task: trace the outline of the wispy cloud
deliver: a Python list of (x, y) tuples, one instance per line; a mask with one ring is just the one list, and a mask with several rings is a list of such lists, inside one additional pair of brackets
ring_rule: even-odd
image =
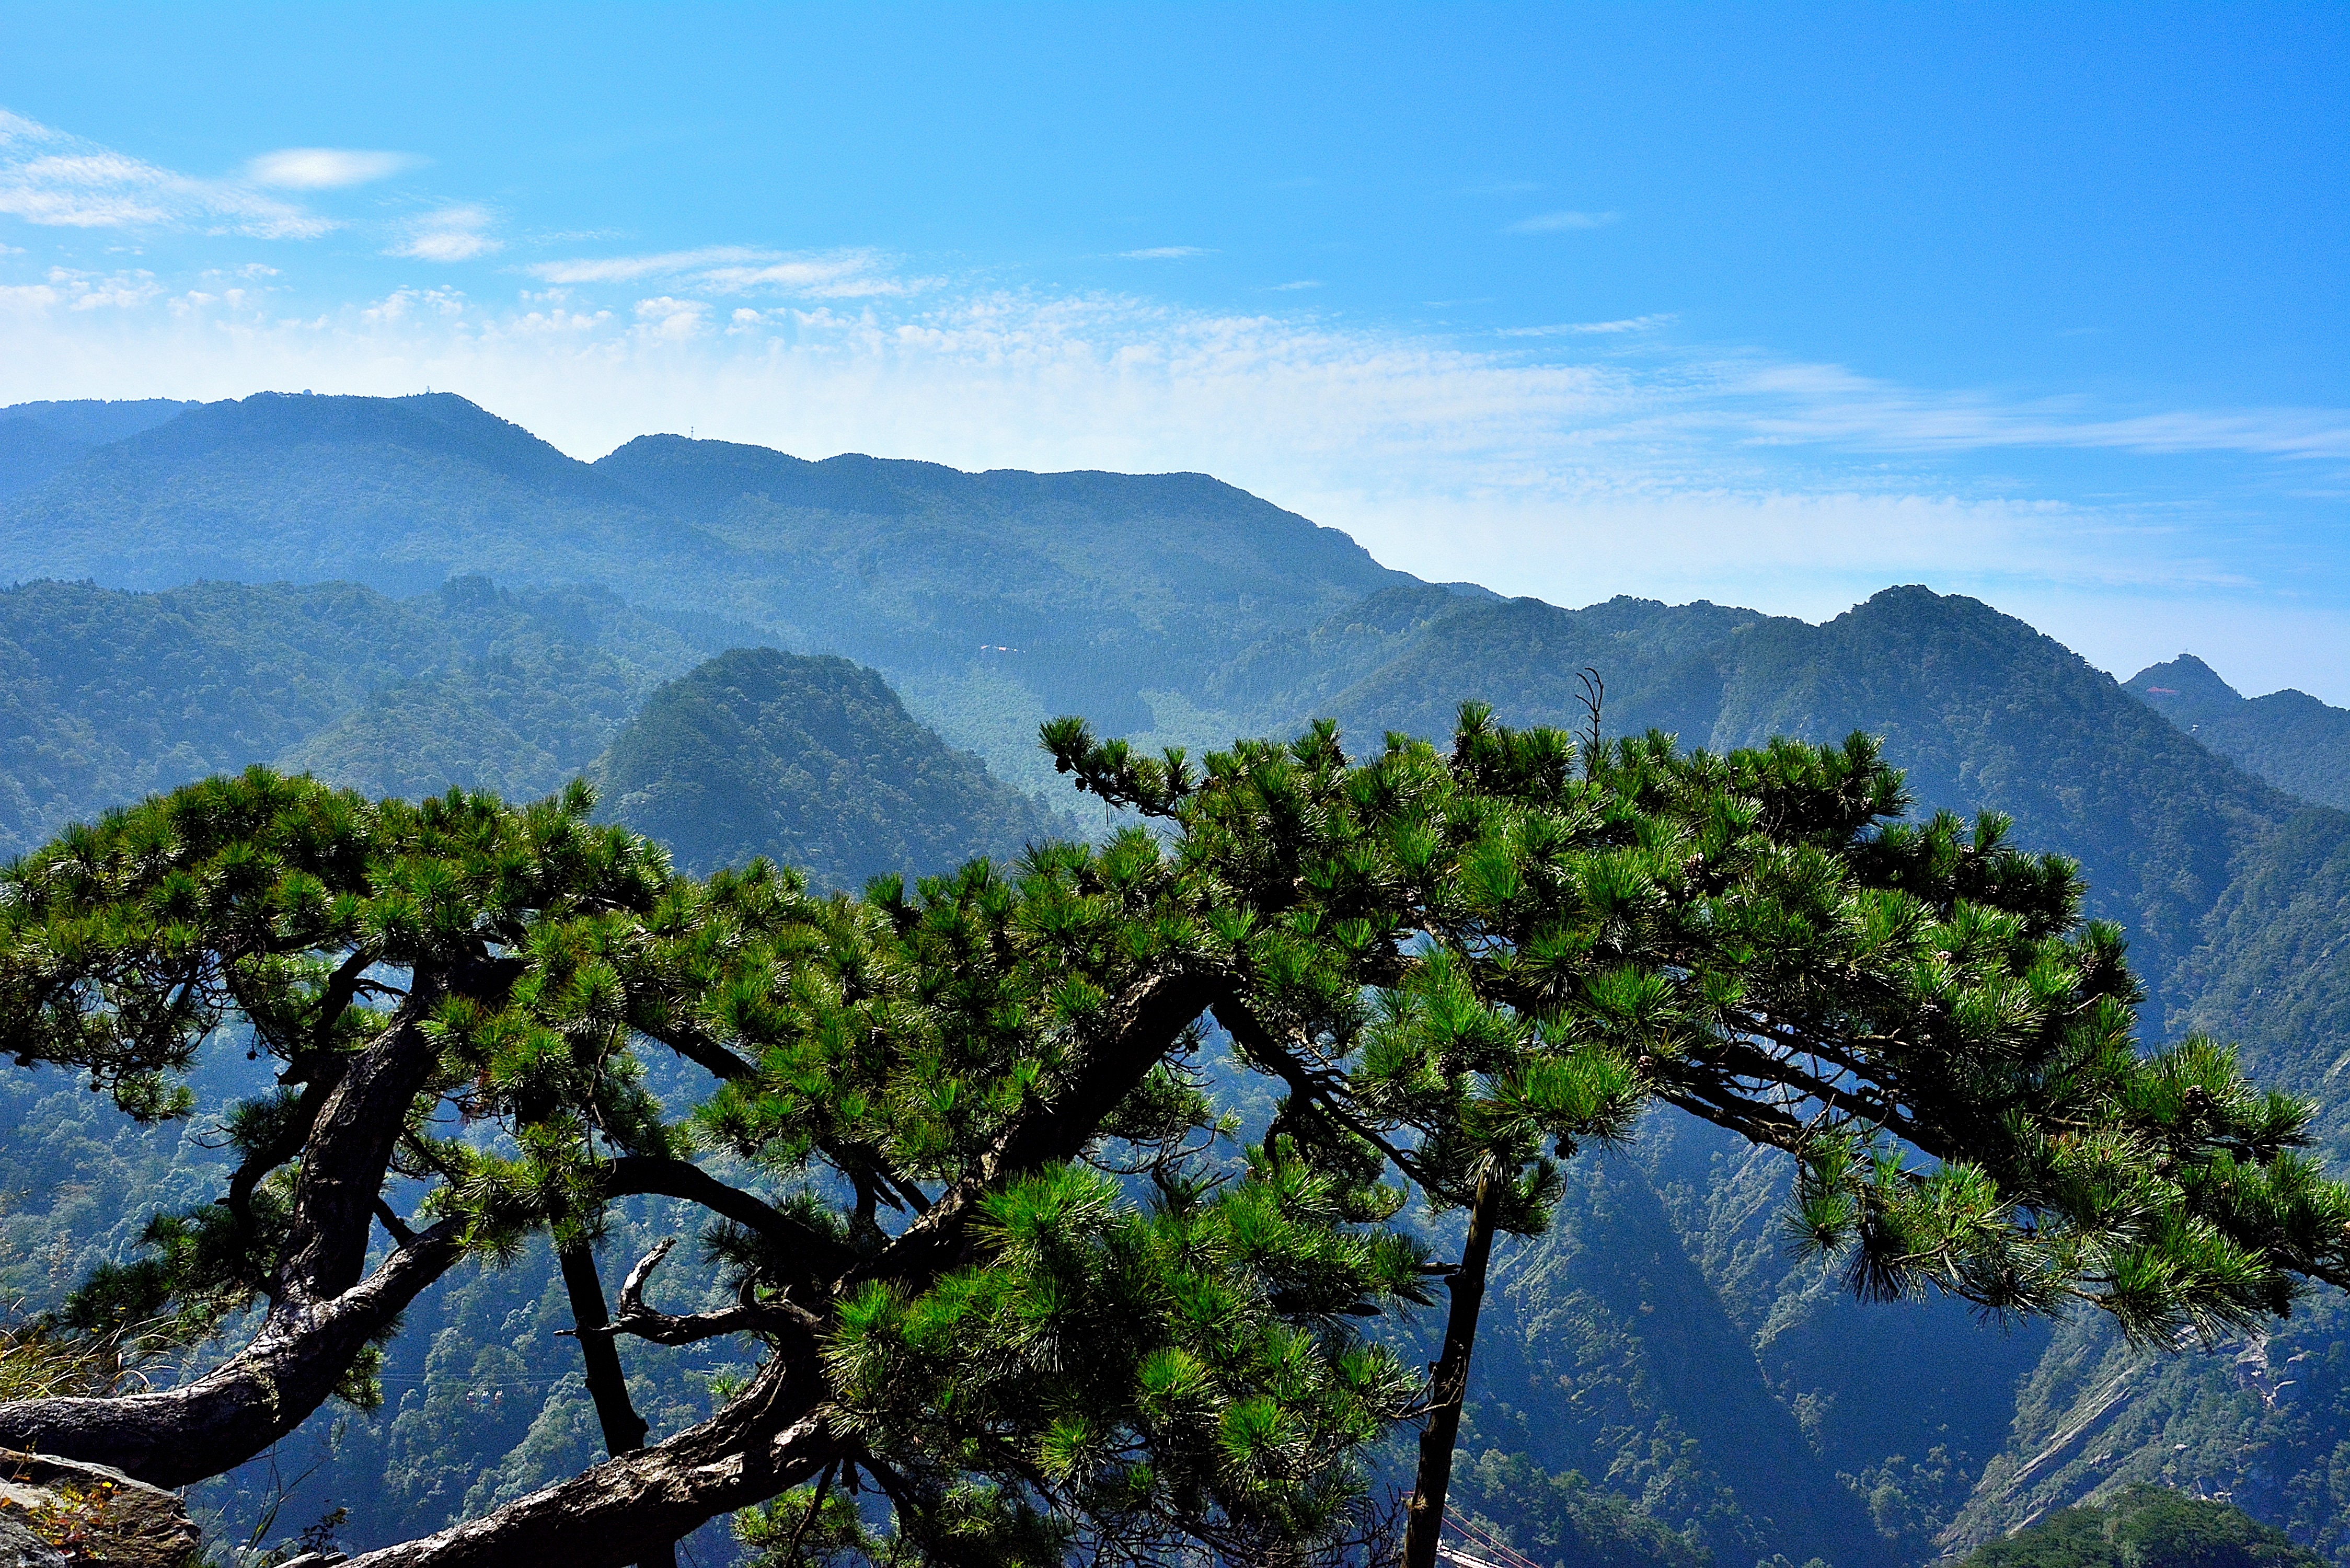
[(567, 260), (534, 264), (525, 270), (546, 282), (566, 285), (636, 281), (650, 276), (680, 275), (723, 264), (737, 264), (760, 259), (768, 254), (740, 246), (715, 246), (692, 250), (627, 256)]
[(1137, 249), (1118, 253), (1120, 259), (1143, 260), (1164, 260), (1181, 259), (1216, 254), (1213, 249), (1189, 245), (1170, 245)]
[(405, 239), (388, 254), (437, 263), (451, 264), (477, 259), (504, 250), (504, 242), (486, 233), (494, 222), (493, 214), (479, 206), (459, 205), (441, 209), (419, 218)]
[(862, 252), (712, 267), (702, 275), (702, 281), (712, 288), (730, 293), (766, 292), (813, 298), (860, 298), (902, 294), (911, 286), (907, 281), (886, 274), (870, 254)]
[(137, 268), (104, 274), (55, 266), (47, 271), (43, 284), (5, 290), (7, 298), (19, 307), (43, 311), (57, 308), (78, 313), (108, 309), (129, 310), (151, 303), (166, 293), (151, 272)]
[(1722, 367), (1720, 388), (1748, 408), (1742, 418), (1750, 440), (1924, 452), (2035, 448), (2103, 449), (2147, 452), (2230, 452), (2293, 459), (2350, 459), (2350, 410), (2288, 407), (2216, 410), (2168, 410), (2116, 412), (2074, 398), (2008, 400), (1980, 394), (1924, 391), (1859, 375), (1841, 366), (1791, 362)]
[(68, 228), (189, 229), (273, 239), (312, 239), (329, 231), (335, 224), (242, 182), (202, 179), (159, 167), (0, 109), (0, 212), (36, 224)]
[(1504, 327), (1496, 329), (1496, 336), (1513, 337), (1544, 337), (1612, 335), (1644, 332), (1667, 325), (1678, 318), (1676, 313), (1655, 313), (1634, 317), (1606, 321)]
[(1324, 286), (1323, 281), (1316, 279), (1301, 279), (1272, 286), (1272, 292), (1293, 292), (1315, 289)]
[(1513, 234), (1536, 234), (1594, 230), (1608, 226), (1619, 221), (1620, 214), (1613, 212), (1597, 213), (1566, 210), (1560, 210), (1533, 215), (1507, 225), (1505, 232)]
[(671, 339), (690, 338), (700, 335), (706, 324), (710, 306), (704, 302), (663, 296), (637, 301), (633, 312), (639, 321), (657, 336)]
[[(1831, 367), (1680, 348), (1665, 362), (1477, 350), (1442, 336), (1180, 308), (1126, 295), (1054, 296), (944, 282), (920, 297), (872, 296), (849, 312), (823, 301), (723, 311), (693, 295), (717, 278), (781, 289), (861, 275), (861, 258), (759, 259), (761, 253), (715, 248), (527, 268), (574, 291), (659, 276), (697, 284), (622, 301), (606, 333), (653, 328), (671, 337), (710, 330), (709, 385), (772, 387), (752, 402), (792, 413), (806, 434), (786, 444), (858, 446), (904, 431), (903, 450), (984, 463), (1062, 461), (1087, 466), (1210, 466), (1236, 475), (1280, 471), (1283, 485), (1326, 492), (1346, 472), (1421, 476), (1396, 483), (1565, 497), (1607, 492), (1762, 493), (1788, 483), (1774, 450), (1934, 452), (2033, 446), (2218, 452), (2290, 458), (2350, 458), (2350, 411), (2335, 410), (2115, 411), (1902, 388)], [(535, 423), (579, 445), (625, 436), (653, 399), (702, 395), (671, 380), (629, 391), (608, 378), (598, 384), (615, 411), (583, 421), (566, 377), (527, 347), (558, 317), (574, 334), (609, 314), (560, 295), (529, 296), (522, 308), (485, 306), (439, 294), (430, 318), (465, 322), (468, 362), (500, 386), (528, 386)], [(327, 324), (284, 328), (276, 340), (287, 354), (348, 350), (351, 364), (427, 360), (458, 351), (449, 342), (361, 347)], [(86, 296), (121, 305), (164, 291), (152, 278), (53, 274), (46, 286), (57, 307)], [(1636, 332), (1669, 317), (1507, 330), (1531, 342), (1571, 343)], [(867, 389), (816, 422), (799, 394), (845, 379)], [(463, 209), (435, 215), (452, 247), (482, 243), (485, 214)], [(1297, 472), (1299, 452), (1315, 455), (1316, 478)], [(1171, 417), (1134, 420), (1146, 403)]]
[(315, 148), (289, 148), (265, 153), (249, 161), (245, 177), (257, 185), (300, 190), (337, 189), (370, 182), (390, 177), (420, 166), (424, 161), (415, 155), (394, 151)]
[(884, 255), (864, 249), (813, 254), (794, 254), (739, 246), (712, 246), (692, 250), (614, 257), (574, 259), (535, 264), (525, 270), (547, 283), (568, 286), (634, 282), (650, 278), (680, 279), (719, 293), (771, 295), (807, 298), (878, 297), (907, 294), (921, 285), (896, 275)]

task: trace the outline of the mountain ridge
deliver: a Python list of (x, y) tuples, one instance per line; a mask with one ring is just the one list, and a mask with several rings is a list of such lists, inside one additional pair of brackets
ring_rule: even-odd
[(2195, 655), (2185, 655), (2145, 669), (2124, 683), (2125, 688), (2203, 745), (2242, 764), (2284, 790), (2317, 804), (2350, 809), (2350, 711), (2336, 708), (2291, 687), (2256, 698), (2245, 698)]

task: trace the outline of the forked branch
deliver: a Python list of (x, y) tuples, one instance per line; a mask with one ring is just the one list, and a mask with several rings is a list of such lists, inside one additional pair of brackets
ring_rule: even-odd
[(651, 1275), (679, 1241), (672, 1236), (660, 1241), (632, 1268), (620, 1291), (618, 1310), (609, 1323), (561, 1332), (584, 1337), (628, 1334), (661, 1345), (679, 1345), (738, 1333), (774, 1334), (791, 1332), (811, 1335), (821, 1330), (824, 1322), (816, 1314), (785, 1300), (754, 1300), (746, 1284), (743, 1299), (735, 1306), (718, 1313), (681, 1315), (664, 1314), (648, 1305), (643, 1295)]

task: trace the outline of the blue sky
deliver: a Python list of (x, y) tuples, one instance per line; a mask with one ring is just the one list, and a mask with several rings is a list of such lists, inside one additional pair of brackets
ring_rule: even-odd
[(1207, 470), (1355, 535), (1392, 565), (1576, 604), (1622, 591), (1824, 616), (1897, 580), (1981, 595), (2117, 670), (2193, 648), (2249, 691), (2293, 685), (2350, 702), (2350, 11), (2326, 7), (0, 7), (0, 398), (456, 389), (587, 457), (646, 429), (993, 466)]

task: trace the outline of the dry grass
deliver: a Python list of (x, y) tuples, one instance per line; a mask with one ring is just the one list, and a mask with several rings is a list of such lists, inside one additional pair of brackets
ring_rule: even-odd
[(0, 1402), (75, 1397), (107, 1397), (144, 1387), (147, 1381), (141, 1370), (161, 1350), (154, 1336), (137, 1328), (92, 1336), (67, 1330), (40, 1318), (12, 1317), (0, 1322)]

